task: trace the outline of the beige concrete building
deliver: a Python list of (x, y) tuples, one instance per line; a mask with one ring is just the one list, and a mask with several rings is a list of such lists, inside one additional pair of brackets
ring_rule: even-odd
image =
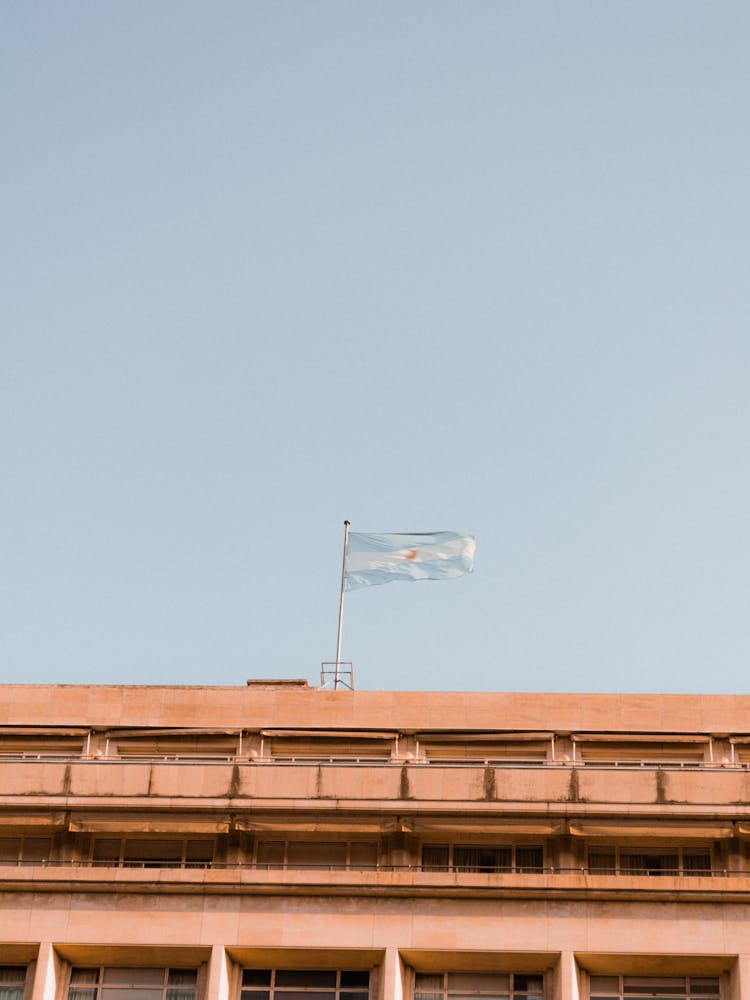
[(750, 697), (353, 692), (310, 688), (302, 682), (256, 683), (243, 687), (4, 686), (0, 690), (0, 1000), (648, 1000), (750, 1000)]

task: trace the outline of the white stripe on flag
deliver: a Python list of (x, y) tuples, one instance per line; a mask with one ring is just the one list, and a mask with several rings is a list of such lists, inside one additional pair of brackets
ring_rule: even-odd
[(349, 533), (350, 547), (347, 555), (345, 584), (347, 591), (399, 580), (443, 579), (457, 577), (473, 571), (476, 543), (473, 536), (462, 536), (452, 532), (440, 532), (429, 534), (403, 534)]

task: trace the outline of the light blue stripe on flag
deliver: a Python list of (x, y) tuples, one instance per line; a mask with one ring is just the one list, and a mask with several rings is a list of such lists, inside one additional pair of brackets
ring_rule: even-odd
[(408, 534), (349, 532), (345, 577), (345, 589), (349, 591), (399, 580), (434, 580), (454, 578), (474, 571), (475, 537), (445, 532)]

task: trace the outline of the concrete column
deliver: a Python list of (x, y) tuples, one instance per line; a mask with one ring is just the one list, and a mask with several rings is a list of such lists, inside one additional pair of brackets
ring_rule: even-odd
[(570, 952), (562, 952), (558, 964), (553, 972), (550, 995), (552, 1000), (580, 1000), (580, 990), (578, 970), (574, 954)]
[(222, 945), (214, 944), (212, 948), (208, 966), (205, 1000), (230, 1000), (230, 974), (231, 970), (230, 959)]
[(583, 846), (580, 842), (580, 838), (576, 838), (568, 836), (561, 836), (556, 843), (556, 856), (553, 861), (553, 863), (558, 871), (562, 870), (577, 869), (583, 866), (584, 860), (582, 853)]
[(744, 867), (743, 862), (743, 856), (742, 843), (738, 838), (734, 837), (727, 842), (722, 842), (717, 859), (719, 868), (725, 868), (730, 872), (735, 873), (742, 872)]
[(381, 972), (378, 993), (378, 1000), (404, 1000), (406, 992), (405, 987), (404, 966), (397, 948), (389, 947), (385, 951)]
[(41, 942), (39, 950), (31, 995), (31, 1000), (54, 1000), (62, 986), (61, 979), (62, 964), (50, 942)]
[(392, 834), (384, 839), (384, 863), (398, 867), (407, 867), (419, 865), (419, 839), (411, 834), (401, 832)]
[(740, 954), (729, 976), (730, 986), (729, 992), (730, 996), (730, 1000), (750, 1000), (750, 954)]

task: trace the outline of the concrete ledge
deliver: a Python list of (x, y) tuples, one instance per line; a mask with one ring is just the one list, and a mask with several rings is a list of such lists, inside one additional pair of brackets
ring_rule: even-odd
[(224, 868), (192, 869), (148, 869), (120, 868), (112, 869), (48, 865), (0, 869), (0, 890), (8, 892), (86, 892), (123, 893), (153, 891), (163, 894), (241, 894), (284, 895), (415, 896), (511, 898), (557, 897), (573, 899), (622, 899), (727, 901), (750, 902), (750, 878), (744, 874), (701, 877), (597, 875), (572, 872), (538, 874), (427, 872), (409, 869), (352, 871), (348, 870)]

